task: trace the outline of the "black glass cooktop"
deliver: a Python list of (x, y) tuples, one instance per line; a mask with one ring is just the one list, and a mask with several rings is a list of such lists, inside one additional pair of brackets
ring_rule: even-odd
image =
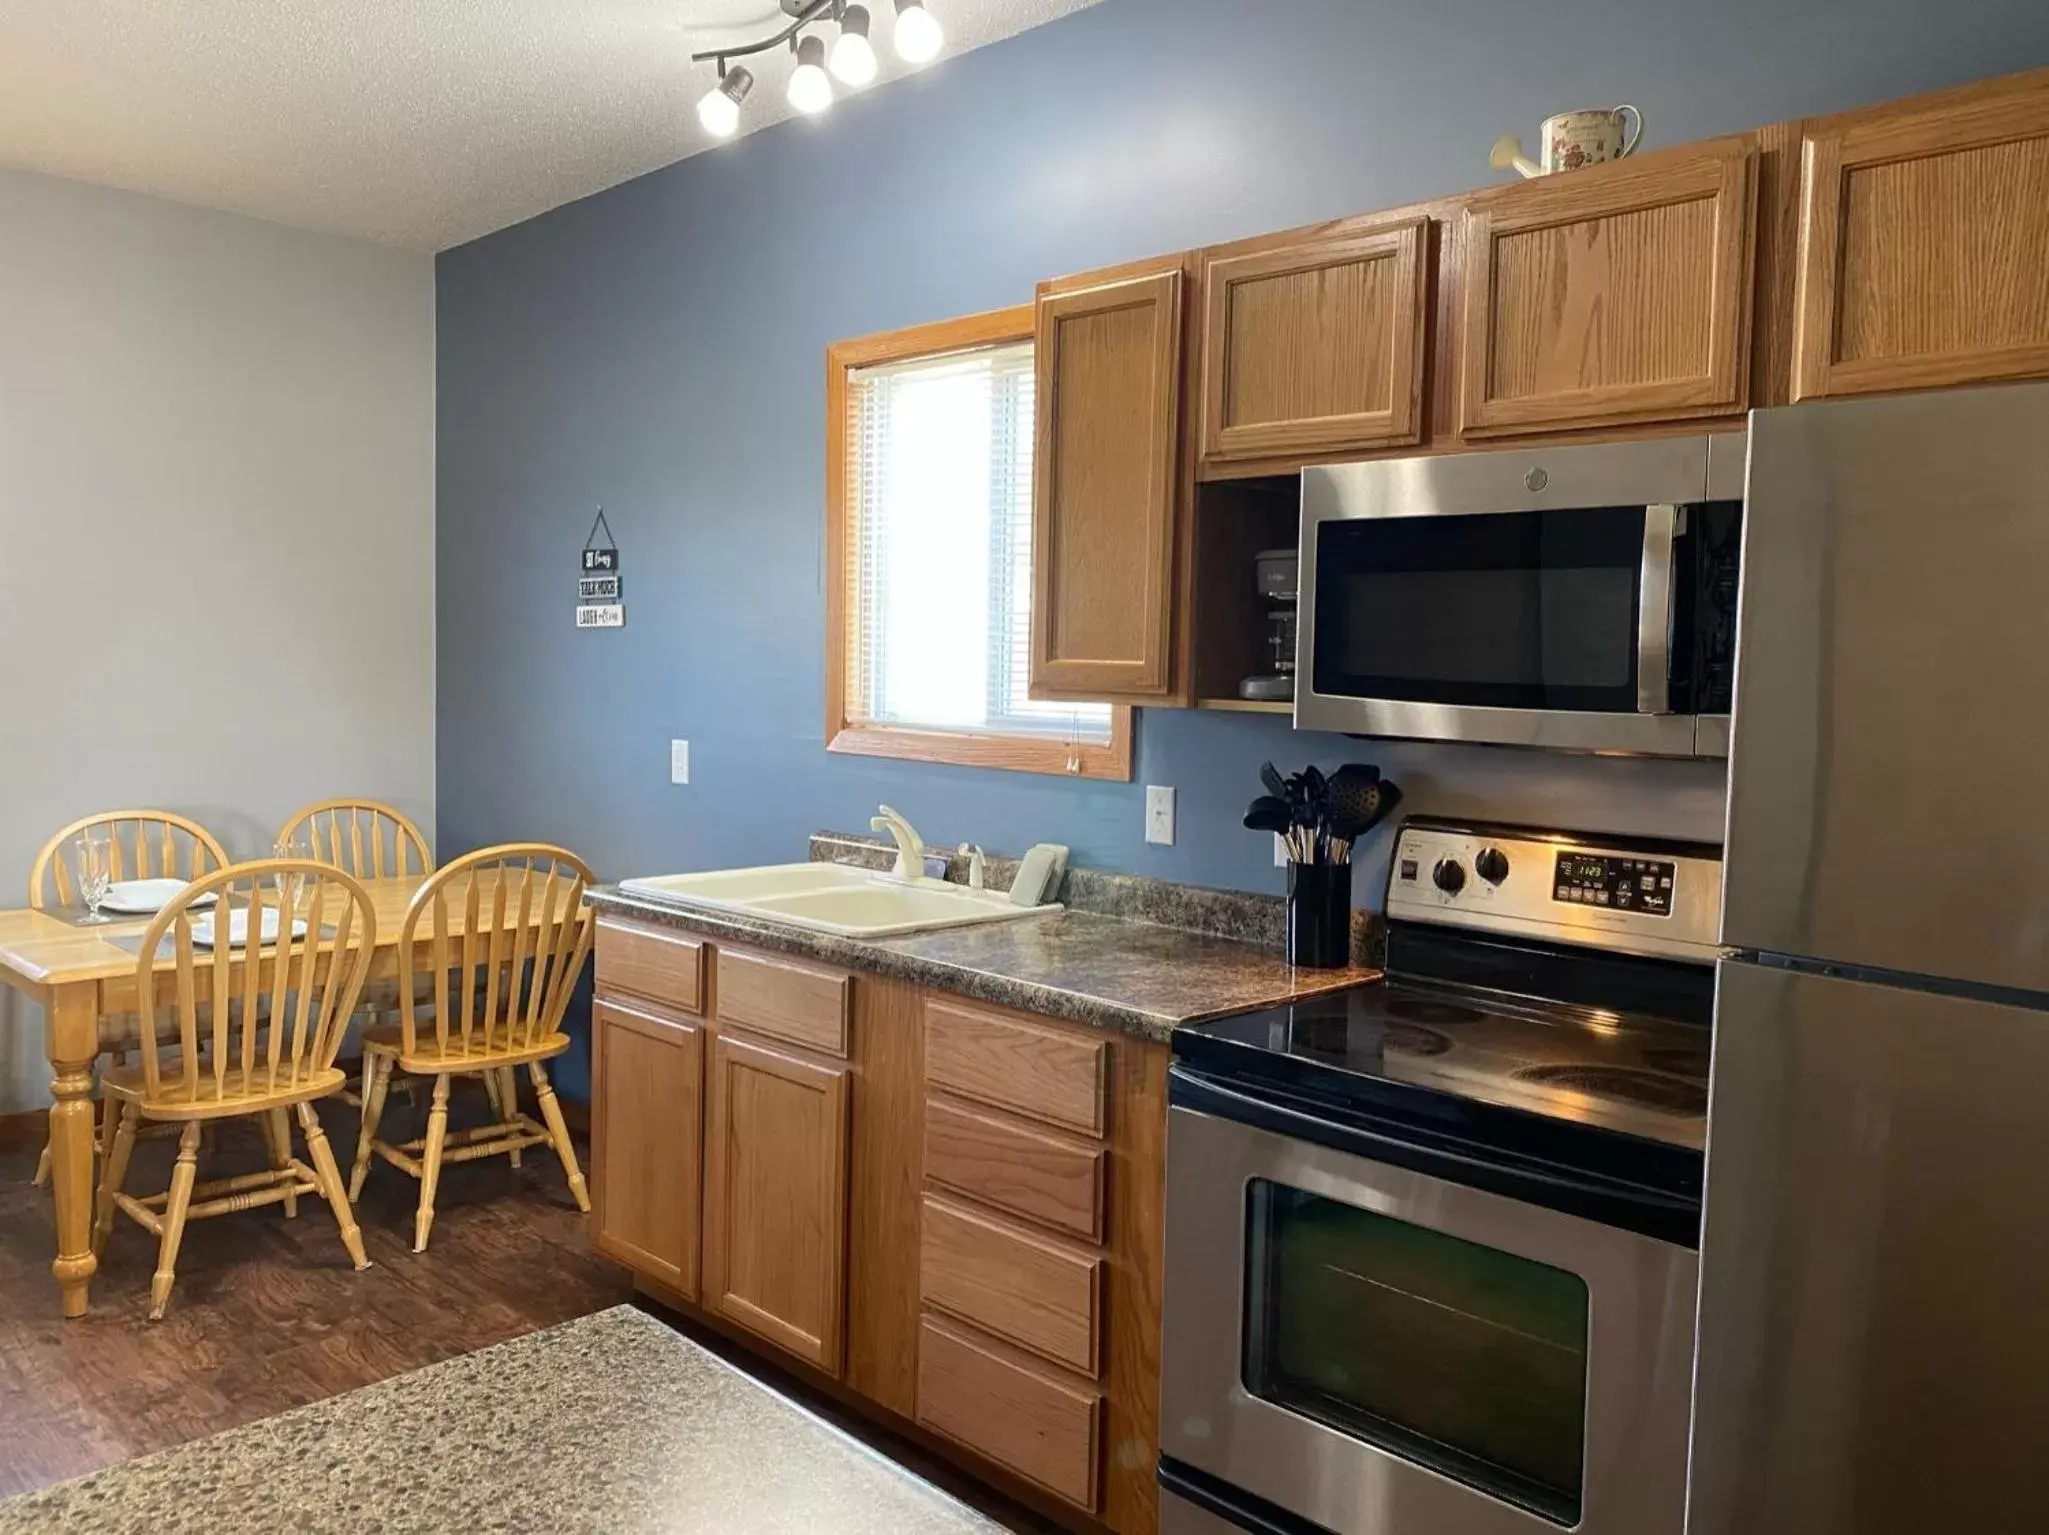
[(1699, 1151), (1704, 1144), (1709, 1040), (1705, 1028), (1676, 1020), (1394, 978), (1289, 1007), (1213, 1021), (1187, 1031), (1189, 1047), (1176, 1053), (1232, 1063), (1233, 1054), (1251, 1049), (1294, 1062), (1297, 1077), (1324, 1076), (1326, 1089), (1342, 1092), (1344, 1078), (1410, 1086)]

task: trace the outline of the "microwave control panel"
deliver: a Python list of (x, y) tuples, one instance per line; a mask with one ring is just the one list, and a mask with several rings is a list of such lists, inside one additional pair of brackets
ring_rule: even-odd
[(1553, 900), (1570, 904), (1591, 905), (1664, 917), (1672, 915), (1677, 868), (1675, 861), (1637, 858), (1573, 851), (1556, 854)]

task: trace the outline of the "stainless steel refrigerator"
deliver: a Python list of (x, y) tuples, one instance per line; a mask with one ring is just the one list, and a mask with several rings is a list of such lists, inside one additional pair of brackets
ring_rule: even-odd
[(2049, 698), (2049, 383), (1806, 405), (1755, 413), (1751, 423), (1722, 935), (1713, 1063), (1687, 1535), (2038, 1535), (2049, 1530)]

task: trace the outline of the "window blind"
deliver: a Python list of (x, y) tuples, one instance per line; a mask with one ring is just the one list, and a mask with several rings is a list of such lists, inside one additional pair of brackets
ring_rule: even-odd
[(848, 611), (846, 695), (849, 723), (891, 728), (1026, 737), (1099, 745), (1111, 740), (1110, 705), (1035, 702), (1027, 696), (1030, 636), (1034, 393), (1033, 346), (1021, 343), (853, 370), (848, 377), (848, 480), (852, 525), (846, 540)]

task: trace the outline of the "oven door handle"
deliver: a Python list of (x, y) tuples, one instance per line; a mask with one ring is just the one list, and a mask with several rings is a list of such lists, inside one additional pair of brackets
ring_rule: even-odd
[(1679, 507), (1675, 504), (1651, 504), (1646, 506), (1638, 595), (1637, 712), (1663, 715), (1671, 712), (1671, 647), (1675, 546), (1679, 523)]
[(1511, 1166), (1371, 1129), (1353, 1116), (1305, 1112), (1266, 1095), (1252, 1096), (1176, 1064), (1170, 1070), (1170, 1102), (1173, 1107), (1189, 1109), (1456, 1184), (1631, 1230), (1681, 1246), (1698, 1249), (1700, 1202), (1649, 1189), (1579, 1177), (1563, 1171), (1540, 1171), (1525, 1163)]

